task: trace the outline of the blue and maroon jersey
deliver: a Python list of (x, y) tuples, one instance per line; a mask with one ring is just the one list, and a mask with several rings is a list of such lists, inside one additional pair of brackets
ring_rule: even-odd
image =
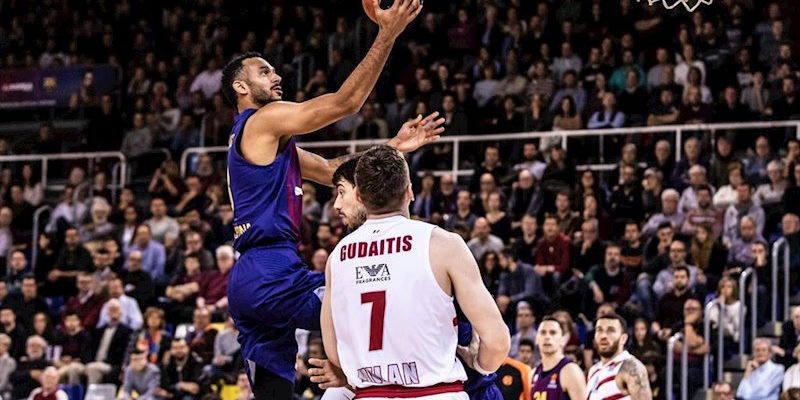
[(292, 136), (278, 152), (273, 162), (266, 166), (255, 165), (247, 161), (242, 154), (240, 147), (246, 121), (258, 110), (247, 109), (236, 116), (230, 140), (227, 160), (229, 193), (234, 213), (234, 248), (240, 252), (256, 247), (279, 243), (296, 243), (298, 239), (302, 212), (302, 181), (296, 145)]
[(560, 382), (560, 371), (567, 365), (572, 362), (568, 357), (563, 357), (555, 367), (548, 371), (543, 371), (542, 364), (539, 364), (534, 371), (531, 383), (531, 400), (570, 400), (569, 396), (562, 388)]

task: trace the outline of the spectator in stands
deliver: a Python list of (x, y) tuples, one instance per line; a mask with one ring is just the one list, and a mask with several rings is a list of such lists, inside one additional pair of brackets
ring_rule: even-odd
[(682, 60), (675, 68), (675, 82), (686, 87), (689, 81), (688, 77), (690, 69), (693, 67), (700, 69), (702, 79), (706, 76), (706, 70), (705, 63), (701, 60), (696, 59), (695, 47), (689, 43), (683, 45), (681, 54)]
[(709, 183), (718, 189), (725, 185), (729, 185), (729, 166), (739, 162), (733, 155), (733, 148), (731, 139), (726, 135), (721, 135), (716, 138), (715, 145), (716, 150), (710, 161), (709, 178)]
[(145, 311), (144, 318), (145, 325), (138, 331), (133, 333), (131, 342), (129, 346), (128, 353), (136, 351), (144, 352), (149, 363), (156, 365), (161, 365), (166, 353), (169, 349), (172, 337), (165, 329), (165, 314), (162, 309), (154, 307), (150, 307)]
[(729, 262), (732, 263), (748, 265), (752, 264), (754, 260), (752, 250), (752, 245), (757, 242), (766, 243), (763, 237), (759, 234), (757, 234), (755, 221), (750, 216), (744, 216), (740, 219), (739, 226), (739, 233), (738, 237), (732, 240), (730, 245)]
[(693, 86), (688, 86), (684, 95), (684, 103), (679, 110), (680, 116), (679, 121), (684, 124), (699, 124), (711, 122), (713, 115), (713, 111), (709, 105), (702, 102), (702, 96), (700, 88)]
[(456, 208), (456, 212), (449, 216), (444, 223), (445, 229), (452, 231), (458, 226), (462, 226), (469, 232), (471, 232), (475, 224), (477, 217), (472, 211), (471, 207), (472, 203), (471, 194), (468, 190), (460, 190), (457, 195)]
[(654, 157), (655, 159), (651, 166), (657, 169), (662, 173), (663, 179), (663, 185), (666, 187), (672, 187), (673, 183), (672, 177), (676, 166), (675, 159), (670, 142), (666, 140), (660, 140), (655, 143)]
[(568, 236), (572, 236), (579, 228), (580, 220), (580, 216), (578, 212), (573, 211), (570, 202), (569, 193), (565, 191), (557, 193), (555, 200), (555, 215), (559, 222), (559, 228), (562, 233)]
[(661, 211), (661, 197), (664, 189), (664, 177), (661, 171), (657, 168), (652, 167), (645, 170), (642, 181), (643, 195), (643, 208), (646, 215), (652, 215)]
[(701, 302), (694, 297), (685, 301), (682, 308), (684, 316), (680, 323), (675, 326), (672, 332), (681, 332), (684, 336), (684, 340), (675, 346), (673, 350), (676, 354), (681, 354), (683, 344), (688, 346), (688, 393), (694, 394), (703, 385), (702, 374), (703, 356), (710, 352), (710, 344), (705, 341), (703, 327), (703, 310)]
[(501, 162), (498, 148), (490, 145), (485, 148), (484, 155), (484, 161), (475, 169), (470, 182), (470, 192), (475, 193), (484, 188), (480, 187), (484, 174), (489, 173), (493, 177), (495, 182), (501, 181), (506, 175), (508, 171), (506, 166)]
[(706, 168), (701, 165), (694, 165), (688, 170), (689, 180), (689, 186), (683, 190), (678, 207), (679, 212), (686, 214), (690, 210), (697, 208), (698, 204), (697, 197), (697, 190), (702, 186), (706, 186), (713, 193), (713, 188), (708, 185)]
[(522, 234), (513, 241), (513, 257), (523, 263), (531, 265), (535, 264), (534, 254), (536, 245), (539, 238), (537, 234), (537, 221), (535, 217), (529, 214), (524, 214), (520, 223)]
[(791, 310), (791, 316), (790, 320), (784, 322), (782, 326), (782, 333), (778, 346), (773, 346), (773, 353), (775, 353), (777, 360), (781, 362), (786, 368), (790, 367), (793, 363), (792, 356), (794, 349), (800, 342), (800, 306), (794, 306)]
[(605, 129), (620, 128), (625, 124), (626, 118), (626, 114), (618, 109), (615, 96), (610, 92), (606, 92), (603, 97), (602, 102), (603, 111), (597, 111), (593, 113), (587, 124), (587, 129)]
[(621, 254), (620, 259), (620, 264), (626, 269), (626, 274), (634, 278), (631, 282), (635, 282), (635, 277), (639, 274), (643, 265), (644, 245), (639, 225), (636, 221), (630, 220), (626, 222), (622, 243), (620, 250)]
[(483, 67), (482, 72), (482, 79), (475, 82), (475, 86), (473, 96), (479, 108), (484, 109), (489, 105), (500, 82), (495, 78), (496, 72), (494, 65), (490, 64)]
[(77, 278), (77, 294), (69, 299), (66, 304), (64, 310), (64, 315), (71, 313), (75, 313), (79, 315), (83, 327), (88, 330), (92, 330), (96, 327), (104, 301), (102, 294), (97, 292), (98, 286), (94, 275), (88, 272), (80, 272)]
[(665, 78), (667, 66), (672, 66), (669, 62), (669, 55), (667, 49), (663, 47), (656, 48), (656, 64), (651, 67), (648, 71), (646, 81), (648, 90), (653, 90), (667, 82)]
[(59, 387), (59, 374), (55, 367), (47, 367), (41, 372), (39, 381), (40, 381), (41, 386), (33, 390), (28, 397), (28, 400), (48, 400), (52, 399), (59, 400), (69, 400), (69, 398), (65, 392)]
[(765, 216), (763, 208), (752, 199), (753, 188), (749, 184), (743, 183), (736, 187), (737, 195), (737, 203), (730, 206), (726, 210), (724, 218), (723, 237), (724, 243), (731, 245), (739, 236), (739, 222), (742, 217), (748, 216), (752, 219), (756, 226), (756, 234), (761, 236), (765, 222)]
[(199, 255), (195, 254), (189, 254), (184, 259), (183, 266), (184, 270), (179, 272), (173, 279), (169, 286), (166, 287), (165, 296), (171, 301), (170, 306), (171, 311), (170, 316), (170, 320), (185, 322), (191, 319), (192, 312), (195, 307), (201, 281), (203, 277), (200, 267)]
[(23, 279), (28, 276), (27, 269), (27, 260), (24, 252), (20, 250), (12, 250), (8, 264), (9, 269), (7, 273), (6, 281), (8, 289), (11, 295), (14, 296), (20, 295)]
[(153, 149), (152, 148), (153, 133), (145, 123), (145, 116), (141, 113), (136, 113), (133, 117), (133, 129), (125, 133), (122, 143), (121, 151), (129, 158), (136, 158)]
[(715, 116), (714, 118), (715, 122), (732, 122), (745, 121), (751, 119), (751, 111), (741, 101), (740, 102), (738, 88), (732, 85), (726, 87), (723, 93), (722, 102), (718, 104), (714, 112)]
[(659, 297), (656, 309), (656, 318), (652, 324), (652, 330), (657, 333), (660, 340), (665, 341), (673, 334), (673, 327), (683, 321), (684, 313), (684, 305), (686, 301), (695, 297), (695, 295), (691, 288), (692, 284), (691, 282), (690, 271), (686, 266), (678, 266), (669, 271), (671, 275), (671, 289)]
[(623, 223), (629, 219), (639, 220), (643, 219), (644, 215), (642, 200), (642, 188), (635, 175), (636, 169), (634, 165), (625, 165), (620, 168), (620, 184), (615, 187), (611, 197), (611, 213), (614, 217), (615, 232), (621, 232), (624, 227)]
[(662, 192), (661, 197), (661, 208), (662, 212), (657, 214), (652, 215), (642, 229), (642, 234), (647, 237), (654, 235), (663, 222), (669, 222), (675, 230), (679, 229), (684, 224), (684, 215), (678, 208), (680, 196), (676, 190), (672, 189), (667, 189)]
[(167, 279), (165, 272), (165, 265), (166, 255), (164, 246), (151, 238), (151, 231), (148, 225), (142, 224), (137, 227), (135, 236), (130, 244), (126, 243), (124, 246), (124, 252), (128, 257), (132, 251), (139, 251), (142, 256), (141, 264), (143, 271), (147, 272), (156, 284), (164, 284)]
[[(575, 70), (567, 70), (562, 77), (562, 86), (554, 95), (551, 101), (549, 109), (552, 113), (561, 114), (565, 111), (564, 99), (570, 98), (570, 114), (574, 113), (578, 115), (582, 114), (587, 101), (585, 90), (578, 86), (578, 78)], [(580, 129), (580, 126), (572, 128), (562, 128), (565, 129)], [(557, 124), (554, 120), (554, 126)]]
[[(682, 234), (688, 236), (693, 236), (699, 225), (705, 224), (711, 227), (712, 240), (720, 235), (722, 231), (722, 223), (719, 211), (713, 207), (712, 200), (712, 193), (711, 188), (707, 185), (699, 185), (694, 191), (697, 204), (686, 212), (683, 224), (680, 229)], [(688, 187), (686, 190), (692, 189)]]
[(197, 175), (188, 175), (185, 180), (185, 185), (187, 190), (183, 195), (178, 203), (175, 207), (175, 212), (180, 215), (183, 215), (187, 213), (191, 210), (196, 210), (203, 213), (206, 209), (210, 200), (206, 194), (204, 193), (200, 179)]
[(560, 146), (554, 146), (549, 149), (550, 160), (543, 174), (541, 186), (545, 191), (545, 205), (551, 204), (552, 200), (558, 192), (572, 188), (575, 183), (576, 170), (572, 161), (569, 157), (565, 149)]
[(625, 304), (630, 296), (630, 287), (626, 281), (625, 273), (621, 264), (621, 250), (619, 246), (615, 244), (609, 244), (605, 249), (605, 257), (604, 262), (594, 265), (587, 272), (584, 278), (592, 293), (593, 308), (598, 307), (602, 304), (608, 302), (612, 303), (619, 307)]
[(508, 316), (513, 315), (513, 311), (517, 304), (524, 301), (537, 307), (546, 308), (549, 299), (543, 293), (541, 278), (536, 274), (532, 265), (523, 263), (515, 259), (511, 249), (505, 249), (499, 253), (498, 265), (501, 271), (500, 275), (496, 301), (501, 312)]
[(195, 254), (199, 256), (201, 271), (212, 271), (214, 268), (214, 257), (210, 251), (203, 247), (203, 241), (201, 233), (195, 230), (187, 231), (184, 236), (185, 249), (183, 253), (184, 257), (190, 254)]
[(754, 71), (751, 85), (744, 88), (742, 92), (741, 101), (742, 104), (746, 105), (750, 112), (757, 115), (762, 115), (771, 103), (771, 97), (770, 92), (764, 85), (765, 78), (763, 72), (759, 71)]
[[(582, 118), (580, 112), (577, 110), (576, 105), (572, 96), (567, 95), (562, 97), (559, 104), (557, 104), (558, 107), (552, 111), (555, 114), (553, 120), (552, 128), (554, 131), (565, 130), (577, 130), (582, 128), (583, 126)], [(560, 146), (561, 137), (556, 140), (547, 141), (548, 146), (553, 147)]]
[(549, 129), (551, 123), (550, 116), (548, 112), (548, 108), (542, 94), (535, 93), (530, 96), (530, 104), (527, 111), (523, 116), (523, 131), (545, 131)]
[(23, 327), (17, 324), (15, 311), (12, 309), (7, 307), (0, 309), (0, 324), (2, 324), (2, 330), (11, 340), (9, 353), (12, 358), (19, 360), (24, 353), (25, 349), (25, 341), (28, 336), (28, 331)]
[(65, 230), (67, 226), (73, 226), (82, 221), (86, 214), (87, 208), (84, 203), (75, 201), (74, 192), (75, 187), (67, 186), (64, 190), (61, 202), (59, 202), (53, 210), (50, 217), (50, 221), (45, 229), (47, 233), (61, 232)]
[(724, 185), (718, 189), (714, 195), (713, 203), (716, 209), (725, 210), (730, 206), (736, 204), (738, 200), (738, 196), (736, 188), (740, 185), (744, 183), (743, 168), (741, 164), (737, 162), (728, 165), (727, 171), (728, 177), (728, 184)]
[(688, 269), (689, 277), (687, 289), (693, 289), (697, 283), (704, 284), (705, 280), (704, 275), (698, 272), (696, 267), (686, 263), (686, 258), (687, 254), (685, 244), (679, 240), (675, 240), (670, 244), (669, 253), (670, 265), (665, 269), (659, 272), (653, 285), (653, 290), (657, 298), (660, 298), (668, 292), (670, 287), (674, 287), (674, 272), (677, 268), (684, 267)]
[(240, 345), (237, 340), (238, 332), (231, 318), (225, 318), (225, 328), (217, 334), (214, 341), (214, 355), (211, 363), (205, 366), (203, 370), (203, 375), (209, 377), (211, 382), (213, 382), (221, 378), (228, 382), (233, 381), (235, 374), (238, 368)]
[(734, 400), (734, 391), (732, 385), (728, 382), (721, 381), (714, 383), (712, 391), (713, 391), (713, 400)]
[(150, 305), (155, 296), (155, 289), (153, 281), (149, 274), (142, 270), (142, 253), (139, 251), (131, 251), (126, 259), (127, 271), (122, 278), (126, 294), (136, 300), (139, 305), (140, 309), (145, 306)]
[(595, 219), (584, 220), (581, 226), (580, 235), (576, 234), (576, 239), (571, 247), (570, 264), (573, 273), (576, 273), (579, 277), (595, 265), (602, 264), (604, 258), (605, 248), (605, 243), (600, 239), (599, 232), (599, 222)]
[(651, 335), (648, 324), (646, 319), (641, 318), (637, 318), (634, 323), (633, 331), (633, 335), (629, 350), (632, 355), (641, 360), (649, 357), (653, 357), (659, 360), (663, 355), (663, 351), (657, 340)]
[(208, 60), (206, 65), (206, 69), (197, 75), (191, 85), (190, 90), (192, 92), (202, 91), (206, 99), (211, 99), (215, 93), (219, 92), (221, 87), (222, 70), (218, 66), (217, 60), (213, 57)]
[(511, 217), (501, 208), (503, 201), (501, 192), (494, 192), (489, 195), (486, 208), (485, 217), (490, 226), (491, 233), (498, 237), (504, 242), (506, 242), (510, 239), (512, 232)]
[(582, 62), (581, 58), (573, 53), (572, 45), (568, 42), (563, 42), (561, 46), (560, 56), (555, 58), (551, 67), (556, 78), (561, 79), (569, 71), (582, 71)]
[[(204, 273), (200, 286), (198, 297), (198, 306), (207, 308), (212, 313), (217, 313), (227, 308), (227, 288), (228, 274), (233, 267), (235, 262), (234, 251), (232, 247), (228, 245), (222, 245), (216, 249), (216, 260), (217, 270)], [(324, 260), (320, 271), (324, 273)]]
[(781, 160), (772, 160), (767, 165), (767, 174), (769, 181), (758, 186), (754, 196), (755, 200), (765, 208), (775, 206), (781, 202), (784, 196), (784, 193), (789, 184), (783, 175), (784, 166)]
[(472, 239), (467, 244), (470, 250), (476, 259), (480, 259), (486, 251), (491, 251), (498, 252), (502, 250), (504, 246), (503, 241), (499, 238), (491, 233), (490, 224), (486, 218), (479, 218), (476, 219), (472, 233)]
[(756, 139), (755, 148), (755, 154), (749, 158), (745, 168), (745, 175), (748, 182), (757, 184), (768, 183), (767, 165), (775, 158), (771, 150), (769, 141), (766, 136), (760, 136)]
[(768, 339), (758, 338), (753, 343), (753, 349), (752, 358), (747, 364), (744, 376), (738, 387), (736, 397), (755, 400), (764, 400), (777, 398), (780, 392), (784, 374), (784, 366), (775, 363), (771, 361), (772, 355), (771, 345)]
[(185, 191), (185, 186), (180, 174), (178, 165), (172, 161), (168, 160), (163, 162), (159, 168), (155, 171), (148, 187), (148, 192), (156, 198), (159, 197), (163, 199), (166, 204), (176, 204), (180, 199), (179, 195)]
[(696, 226), (690, 242), (689, 260), (691, 264), (697, 266), (700, 271), (707, 275), (712, 282), (721, 277), (727, 264), (728, 256), (728, 250), (714, 234), (712, 226), (708, 224), (704, 223)]
[[(434, 199), (435, 177), (430, 173), (426, 173), (422, 178), (419, 192), (416, 193), (410, 211), (413, 216), (427, 222), (432, 222), (432, 218), (434, 214), (440, 212), (437, 208)], [(306, 198), (304, 190), (304, 200)], [(304, 207), (304, 213), (306, 208)]]
[(196, 308), (193, 313), (193, 325), (186, 337), (186, 340), (190, 347), (190, 350), (201, 358), (203, 364), (210, 364), (214, 355), (214, 349), (215, 339), (218, 333), (217, 329), (211, 327), (211, 317), (208, 309), (204, 308)]
[(85, 372), (85, 367), (91, 360), (92, 353), (91, 342), (92, 338), (89, 332), (83, 329), (80, 318), (75, 312), (64, 315), (64, 327), (61, 339), (59, 343), (62, 349), (60, 357), (55, 362), (55, 367), (58, 368), (58, 375), (61, 380), (66, 382), (71, 385), (79, 385)]
[(201, 387), (198, 383), (202, 367), (202, 360), (195, 354), (190, 351), (187, 341), (184, 339), (173, 339), (171, 345), (169, 362), (163, 365), (161, 369), (161, 379), (159, 388), (155, 391), (157, 398), (194, 398), (200, 395), (201, 391)]
[(516, 306), (516, 311), (515, 334), (511, 336), (511, 346), (509, 352), (509, 357), (517, 358), (521, 349), (520, 349), (522, 342), (528, 340), (535, 343), (536, 335), (536, 319), (534, 309), (526, 302), (521, 302)]
[(91, 222), (81, 226), (79, 232), (81, 241), (87, 243), (99, 240), (113, 232), (116, 226), (108, 221), (108, 217), (111, 211), (111, 206), (105, 198), (99, 197), (95, 197), (92, 201), (90, 210)]
[[(27, 399), (32, 391), (38, 386), (37, 382), (42, 376), (43, 371), (51, 365), (46, 358), (46, 351), (48, 344), (44, 339), (39, 336), (32, 336), (24, 340), (25, 346), (25, 355), (18, 358), (17, 367), (15, 371), (10, 375), (10, 381), (13, 387), (12, 394), (12, 399)], [(56, 385), (58, 380), (58, 374), (56, 370), (56, 375)]]
[(38, 287), (34, 276), (28, 274), (23, 277), (22, 281), (20, 294), (11, 298), (9, 302), (10, 306), (14, 308), (17, 314), (17, 319), (19, 323), (29, 330), (33, 327), (33, 323), (34, 315), (41, 312), (49, 314), (49, 309), (45, 301), (38, 296)]
[[(796, 363), (787, 369), (783, 379), (782, 389), (785, 391), (794, 388), (800, 388), (800, 363)], [(794, 348), (792, 355), (793, 354), (794, 359), (800, 360), (800, 344)]]
[[(716, 300), (722, 304), (722, 312), (724, 324), (722, 327), (724, 337), (728, 340), (738, 343), (741, 337), (740, 326), (740, 315), (742, 304), (739, 297), (737, 282), (730, 277), (726, 276), (719, 280)], [(709, 318), (714, 329), (720, 329), (720, 309), (717, 307), (712, 307), (709, 313)]]
[(118, 300), (123, 310), (123, 318), (122, 323), (134, 331), (140, 329), (143, 323), (143, 317), (139, 306), (136, 300), (130, 297), (125, 294), (122, 280), (119, 278), (114, 278), (108, 281), (107, 290), (109, 300), (103, 306), (101, 310), (97, 328), (101, 328), (108, 324), (109, 320), (109, 314), (108, 310), (111, 300)]
[(626, 118), (626, 124), (629, 126), (641, 126), (646, 122), (649, 97), (647, 90), (644, 87), (641, 80), (643, 75), (639, 73), (634, 69), (628, 69), (625, 73), (625, 85), (623, 89), (618, 92), (619, 110), (625, 114)]
[(615, 69), (609, 80), (610, 89), (618, 93), (626, 89), (627, 77), (628, 70), (634, 71), (637, 75), (637, 81), (639, 86), (644, 86), (646, 77), (644, 71), (637, 65), (633, 51), (630, 49), (625, 49), (622, 53), (622, 64)]
[[(570, 267), (570, 239), (560, 232), (557, 217), (548, 214), (544, 219), (543, 231), (544, 235), (538, 242), (535, 251), (535, 269), (537, 274), (547, 279), (557, 285), (560, 280), (560, 276), (567, 273)], [(546, 286), (546, 291), (550, 296), (553, 291), (548, 291)], [(550, 289), (553, 289), (552, 284)]]
[(10, 379), (10, 375), (16, 369), (17, 361), (8, 353), (11, 346), (11, 338), (7, 335), (3, 333), (0, 333), (0, 394), (5, 398), (10, 395), (11, 388)]
[(138, 399), (145, 400), (156, 400), (155, 393), (160, 383), (161, 377), (161, 372), (157, 366), (148, 362), (145, 351), (135, 350), (131, 353), (129, 363), (125, 370), (123, 379), (120, 399), (125, 400), (132, 400), (134, 393), (138, 394)]
[(696, 67), (690, 67), (687, 77), (687, 82), (684, 87), (683, 96), (683, 103), (688, 103), (687, 94), (690, 90), (695, 89), (699, 92), (701, 101), (704, 104), (710, 104), (712, 100), (711, 92), (709, 88), (703, 84), (703, 78), (701, 70)]
[[(150, 203), (151, 218), (144, 222), (151, 228), (153, 240), (163, 243), (167, 236), (178, 238), (180, 231), (180, 227), (175, 219), (167, 215), (167, 208), (166, 203), (163, 198), (154, 197)], [(128, 211), (126, 209), (126, 229), (135, 221), (127, 221), (127, 215)], [(123, 243), (127, 243), (131, 240), (123, 240)]]
[(440, 178), (438, 191), (434, 191), (434, 198), (436, 203), (436, 207), (441, 215), (436, 223), (441, 226), (443, 222), (444, 215), (451, 215), (456, 211), (458, 191), (456, 185), (456, 180), (452, 174), (445, 174)]
[(116, 381), (122, 368), (125, 353), (131, 337), (131, 330), (123, 324), (123, 310), (118, 300), (111, 299), (108, 308), (109, 320), (105, 327), (94, 331), (92, 346), (93, 350), (93, 361), (86, 365), (87, 384), (103, 383), (107, 380)]

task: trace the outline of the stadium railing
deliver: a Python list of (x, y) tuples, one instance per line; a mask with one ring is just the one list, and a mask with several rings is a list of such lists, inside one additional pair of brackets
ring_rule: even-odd
[(752, 288), (750, 292), (750, 306), (749, 311), (751, 318), (750, 344), (755, 340), (757, 333), (757, 318), (758, 276), (754, 268), (750, 267), (745, 270), (740, 274), (739, 281), (739, 294), (741, 306), (739, 318), (740, 316), (739, 355), (740, 360), (743, 360), (745, 356), (747, 327), (746, 316), (749, 307), (746, 307), (747, 285), (748, 278), (751, 278)]
[[(476, 135), (444, 136), (440, 138), (439, 143), (449, 143), (453, 145), (452, 167), (446, 170), (433, 171), (435, 175), (439, 176), (450, 173), (455, 177), (471, 175), (473, 171), (469, 169), (460, 169), (462, 158), (460, 145), (465, 143), (486, 142), (506, 142), (546, 138), (561, 137), (562, 147), (568, 150), (568, 138), (601, 138), (610, 136), (627, 135), (637, 136), (645, 134), (666, 133), (673, 135), (675, 160), (680, 161), (683, 155), (683, 140), (686, 133), (702, 131), (714, 133), (720, 131), (733, 131), (784, 128), (794, 128), (800, 138), (800, 121), (771, 121), (769, 122), (719, 123), (709, 124), (671, 125), (664, 126), (609, 129), (558, 131)], [(318, 149), (333, 148), (346, 149), (351, 153), (355, 153), (358, 149), (377, 144), (385, 143), (386, 139), (362, 139), (358, 140), (316, 141), (300, 142), (299, 146), (306, 149)], [(185, 150), (180, 161), (181, 173), (183, 177), (188, 171), (187, 161), (191, 155), (206, 153), (216, 153), (228, 151), (226, 146), (195, 147)], [(615, 169), (616, 164), (599, 163), (579, 165), (578, 169), (590, 169), (598, 171), (606, 171)], [(598, 149), (599, 155), (598, 159), (602, 160), (603, 150), (601, 145)]]
[(127, 184), (127, 160), (124, 154), (120, 152), (81, 152), (77, 153), (36, 154), (20, 155), (10, 155), (0, 156), (0, 163), (33, 162), (40, 162), (41, 184), (45, 190), (63, 190), (66, 185), (55, 183), (51, 183), (48, 175), (50, 162), (61, 160), (86, 160), (87, 164), (87, 171), (91, 171), (96, 160), (107, 159), (115, 159), (119, 161), (112, 166), (111, 183), (110, 188), (114, 194)]
[[(778, 270), (782, 264), (784, 277), (783, 282), (784, 289), (783, 294), (783, 316), (782, 320), (789, 320), (790, 312), (790, 293), (789, 289), (790, 249), (787, 240), (782, 237), (775, 242), (772, 247), (772, 267), (771, 271), (772, 289), (772, 301), (771, 320), (772, 324), (779, 324), (782, 322), (778, 318)], [(783, 257), (780, 256), (782, 250)]]
[[(719, 299), (715, 299), (706, 304), (704, 312), (704, 342), (710, 346), (711, 340), (711, 312), (714, 308), (718, 308), (717, 329), (717, 342), (715, 359), (716, 367), (715, 375), (719, 380), (722, 376), (724, 371), (723, 363), (724, 353), (724, 329), (726, 317), (722, 304)], [(710, 370), (711, 348), (704, 356), (703, 361), (703, 389), (707, 391), (710, 387)]]
[(684, 343), (681, 347), (681, 358), (680, 362), (681, 368), (680, 387), (681, 393), (680, 400), (688, 400), (688, 347), (685, 342), (685, 338), (683, 333), (679, 332), (669, 338), (667, 343), (666, 358), (666, 399), (671, 400), (676, 398), (673, 396), (674, 388), (674, 347), (677, 342), (681, 341)]

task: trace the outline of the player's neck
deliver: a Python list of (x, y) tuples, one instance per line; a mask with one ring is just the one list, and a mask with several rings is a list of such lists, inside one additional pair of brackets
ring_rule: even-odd
[(239, 114), (248, 109), (258, 109), (261, 107), (248, 99), (243, 99), (238, 102), (237, 109), (237, 113)]
[(406, 210), (402, 211), (395, 211), (386, 213), (374, 214), (368, 214), (368, 220), (377, 220), (389, 218), (398, 216), (402, 216), (406, 218), (410, 218), (409, 212)]
[(541, 354), (542, 371), (548, 371), (554, 368), (564, 357), (564, 353), (559, 351), (549, 355)]

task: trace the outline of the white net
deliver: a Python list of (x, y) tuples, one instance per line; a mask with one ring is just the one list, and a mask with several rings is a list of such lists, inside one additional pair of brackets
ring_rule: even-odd
[[(650, 6), (658, 3), (662, 3), (663, 7), (667, 9), (672, 9), (677, 7), (683, 5), (688, 12), (693, 12), (702, 5), (711, 5), (713, 2), (713, 0), (646, 0)], [(638, 0), (636, 1), (640, 2), (643, 0)]]

